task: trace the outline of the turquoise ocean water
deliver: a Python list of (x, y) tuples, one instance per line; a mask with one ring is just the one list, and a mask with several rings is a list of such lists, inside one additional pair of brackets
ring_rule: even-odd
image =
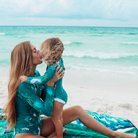
[[(32, 44), (39, 48), (40, 43), (44, 41), (44, 40), (53, 36), (59, 37), (63, 42), (65, 49), (63, 55), (63, 57), (66, 69), (66, 80), (72, 81), (80, 83), (81, 82), (87, 82), (95, 84), (96, 83), (112, 83), (110, 84), (128, 82), (138, 80), (138, 28), (125, 28), (103, 27), (53, 27), (43, 26), (39, 27), (39, 26), (34, 27), (28, 26), (23, 27), (21, 26), (0, 26), (0, 75), (8, 75), (10, 63), (10, 54), (15, 45), (23, 41), (29, 40)], [(45, 65), (43, 64), (37, 67), (43, 73), (45, 70)]]

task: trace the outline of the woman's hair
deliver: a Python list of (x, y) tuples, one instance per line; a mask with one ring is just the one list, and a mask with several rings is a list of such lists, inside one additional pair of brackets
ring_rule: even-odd
[[(57, 62), (61, 58), (64, 48), (64, 46), (61, 40), (57, 37), (53, 37), (51, 38), (50, 38), (46, 40), (42, 43), (41, 42), (40, 49), (40, 53), (42, 56), (43, 61), (46, 63), (47, 63), (48, 66), (53, 64)], [(43, 55), (46, 53), (46, 54), (44, 57)]]
[(5, 119), (6, 117), (8, 124), (8, 126), (11, 130), (12, 126), (14, 128), (16, 124), (16, 95), (17, 89), (20, 83), (20, 79), (19, 79), (21, 75), (27, 75), (27, 76), (31, 73), (33, 65), (33, 59), (32, 54), (31, 45), (29, 41), (26, 41), (21, 43), (17, 45), (16, 45), (12, 51), (11, 56), (11, 62), (10, 73), (10, 77), (8, 85), (8, 101), (4, 108), (3, 114), (4, 112), (5, 114)]

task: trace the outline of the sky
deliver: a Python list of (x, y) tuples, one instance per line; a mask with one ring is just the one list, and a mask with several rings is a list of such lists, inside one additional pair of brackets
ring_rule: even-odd
[(108, 26), (113, 27), (111, 26), (118, 27), (138, 27), (138, 0), (0, 0), (0, 25), (22, 25), (27, 26), (25, 25), (34, 26)]

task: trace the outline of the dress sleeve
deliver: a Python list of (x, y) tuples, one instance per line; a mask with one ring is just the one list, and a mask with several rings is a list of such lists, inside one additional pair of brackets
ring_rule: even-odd
[(40, 74), (38, 70), (35, 70), (35, 76), (40, 76)]
[(18, 86), (18, 93), (20, 97), (21, 98), (26, 101), (27, 101), (29, 105), (33, 107), (35, 109), (42, 114), (46, 115), (47, 116), (51, 116), (52, 114), (54, 102), (55, 88), (48, 86), (46, 86), (47, 88), (46, 87), (48, 94), (46, 92), (45, 97), (45, 101), (42, 100), (33, 90), (30, 85), (31, 84), (29, 84), (25, 82), (24, 82), (22, 83)]
[(47, 69), (44, 75), (43, 76), (33, 77), (27, 77), (27, 83), (34, 84), (44, 84), (48, 82), (50, 80), (51, 80), (54, 75), (56, 71), (57, 65), (55, 64), (51, 65), (47, 68)]

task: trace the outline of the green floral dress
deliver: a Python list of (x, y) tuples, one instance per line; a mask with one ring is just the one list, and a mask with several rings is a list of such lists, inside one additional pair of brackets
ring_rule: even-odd
[[(60, 60), (55, 64), (53, 64), (47, 67), (45, 74), (43, 76), (33, 77), (27, 77), (27, 83), (32, 84), (39, 84), (41, 85), (47, 83), (54, 75), (56, 71), (57, 66), (60, 65), (61, 68), (62, 66), (62, 71), (64, 70), (64, 66), (62, 58), (60, 58)], [(64, 78), (59, 79), (55, 84), (56, 86), (56, 92), (54, 101), (56, 101), (60, 102), (64, 104), (66, 104), (67, 100), (68, 97), (66, 92), (63, 88), (62, 83), (62, 79)]]
[[(46, 85), (30, 84), (23, 82), (18, 87), (17, 93), (16, 96), (16, 121), (17, 119), (16, 125), (14, 131), (14, 136), (18, 133), (32, 133), (36, 135), (40, 135), (42, 130), (42, 121), (40, 118), (40, 114), (43, 114), (47, 116), (51, 116), (52, 115), (54, 100), (55, 95), (55, 91), (56, 89), (52, 87)], [(35, 74), (35, 76), (40, 76), (39, 72), (36, 69)], [(48, 91), (45, 91), (46, 90)]]

